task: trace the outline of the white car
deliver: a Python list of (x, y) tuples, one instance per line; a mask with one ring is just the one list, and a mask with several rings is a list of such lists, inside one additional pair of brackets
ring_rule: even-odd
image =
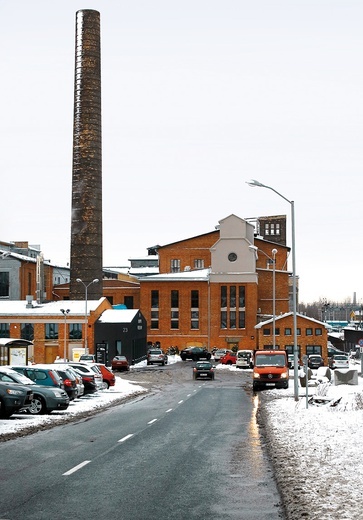
[(329, 365), (331, 369), (341, 368), (346, 369), (344, 368), (349, 368), (349, 360), (348, 356), (344, 355), (334, 355), (330, 360), (330, 361)]

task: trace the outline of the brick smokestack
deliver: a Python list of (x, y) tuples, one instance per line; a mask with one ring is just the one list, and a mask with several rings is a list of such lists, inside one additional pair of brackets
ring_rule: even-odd
[[(102, 162), (101, 115), (101, 62), (100, 39), (100, 13), (94, 10), (80, 10), (76, 14), (75, 69), (74, 96), (73, 164), (72, 177), (71, 255), (70, 270), (70, 299), (85, 299), (86, 285), (90, 284), (87, 290), (87, 299), (92, 300), (102, 298)], [(95, 279), (99, 279), (98, 283), (90, 283)], [(76, 280), (81, 279), (85, 285)]]

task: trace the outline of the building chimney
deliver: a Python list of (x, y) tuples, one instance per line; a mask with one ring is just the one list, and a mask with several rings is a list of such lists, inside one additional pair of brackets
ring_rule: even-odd
[[(74, 96), (73, 158), (72, 181), (71, 251), (70, 272), (70, 299), (85, 299), (85, 285), (89, 285), (88, 297), (90, 300), (102, 297), (103, 290), (102, 281), (102, 166), (101, 119), (101, 63), (100, 40), (100, 12), (93, 10), (79, 10), (76, 14), (75, 65)], [(99, 283), (90, 283), (95, 279), (99, 279)], [(84, 283), (77, 282), (80, 278)]]

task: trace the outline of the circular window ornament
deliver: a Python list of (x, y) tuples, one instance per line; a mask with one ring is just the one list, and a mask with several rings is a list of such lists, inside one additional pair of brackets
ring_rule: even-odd
[(237, 254), (233, 252), (231, 252), (230, 254), (229, 252), (228, 259), (231, 262), (235, 262), (237, 259)]

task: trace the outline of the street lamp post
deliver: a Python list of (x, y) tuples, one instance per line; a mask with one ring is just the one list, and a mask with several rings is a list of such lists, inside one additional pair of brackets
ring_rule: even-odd
[(292, 245), (291, 249), (292, 253), (292, 262), (293, 284), (293, 320), (294, 342), (294, 348), (293, 352), (294, 356), (294, 397), (297, 402), (299, 397), (298, 376), (298, 357), (297, 334), (297, 305), (296, 298), (297, 294), (296, 279), (296, 271), (295, 238), (295, 216), (294, 201), (291, 201), (272, 187), (264, 184), (256, 180), (252, 180), (247, 182), (248, 185), (252, 187), (260, 187), (269, 189), (274, 192), (283, 199), (290, 204), (291, 208), (292, 241)]
[(84, 282), (79, 278), (75, 279), (78, 283), (82, 283), (85, 289), (85, 354), (88, 354), (88, 324), (87, 309), (88, 291), (88, 287), (93, 284), (99, 282), (99, 279), (95, 279), (91, 281), (91, 282), (87, 284)]
[(70, 310), (71, 309), (61, 309), (61, 312), (64, 316), (64, 350), (63, 361), (65, 362), (67, 358), (66, 354), (67, 348), (66, 333), (67, 329), (66, 325), (67, 315), (69, 314)]
[(271, 252), (273, 257), (271, 257), (261, 249), (260, 249), (255, 246), (249, 246), (250, 249), (255, 251), (257, 256), (257, 250), (263, 254), (272, 262), (273, 266), (272, 289), (272, 304), (273, 326), (273, 348), (275, 351), (276, 345), (276, 329), (275, 325), (276, 319), (276, 277), (275, 279), (276, 273), (276, 259), (277, 249), (273, 248)]

